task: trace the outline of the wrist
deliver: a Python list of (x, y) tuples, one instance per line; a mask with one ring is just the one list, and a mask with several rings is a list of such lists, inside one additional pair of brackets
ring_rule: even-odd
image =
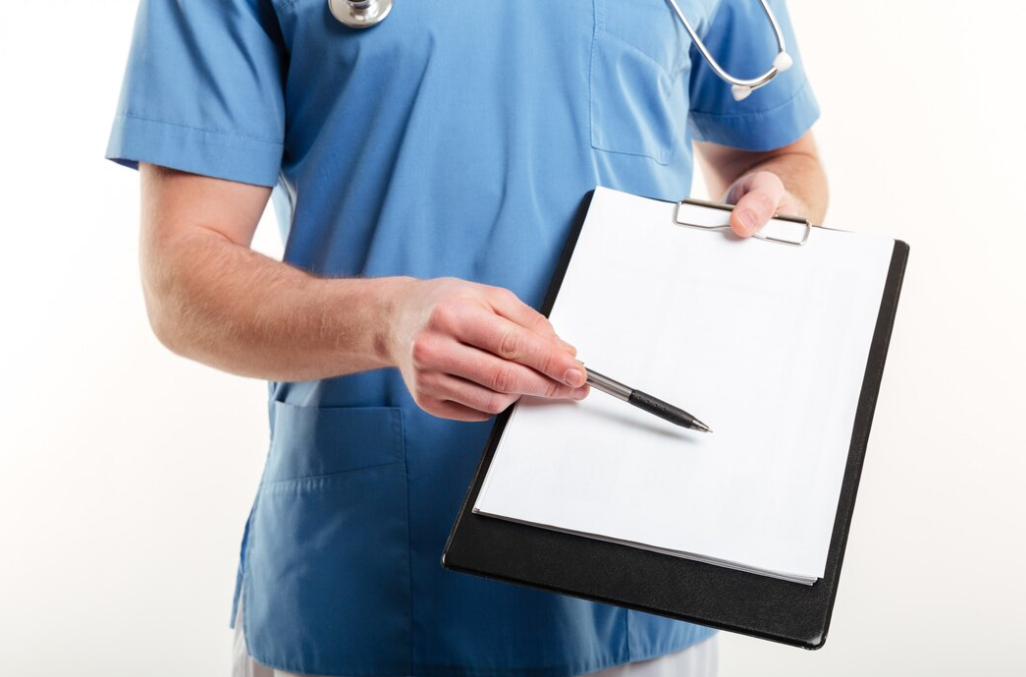
[(375, 313), (379, 320), (375, 322), (372, 341), (376, 358), (386, 367), (397, 367), (399, 359), (397, 329), (401, 324), (404, 301), (412, 286), (419, 279), (409, 276), (392, 276), (378, 279), (378, 288), (375, 295), (377, 302)]

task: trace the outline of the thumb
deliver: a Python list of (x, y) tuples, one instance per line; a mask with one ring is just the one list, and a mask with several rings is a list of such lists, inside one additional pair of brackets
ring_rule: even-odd
[(760, 171), (741, 178), (728, 194), (728, 200), (732, 197), (736, 199), (736, 205), (731, 215), (730, 224), (733, 231), (741, 237), (749, 237), (763, 227), (777, 212), (781, 202), (787, 193), (780, 178), (772, 172)]

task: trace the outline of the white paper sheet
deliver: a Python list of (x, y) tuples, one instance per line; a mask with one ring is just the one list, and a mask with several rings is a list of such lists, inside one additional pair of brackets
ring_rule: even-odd
[(590, 368), (688, 411), (712, 427), (713, 435), (682, 429), (595, 389), (582, 403), (523, 398), (516, 406), (497, 449), (474, 511), (633, 544), (809, 582), (823, 575), (858, 400), (894, 244), (892, 239), (816, 229), (804, 247), (794, 247), (679, 226), (671, 222), (675, 205), (598, 188), (550, 317), (558, 333), (578, 348), (578, 357)]

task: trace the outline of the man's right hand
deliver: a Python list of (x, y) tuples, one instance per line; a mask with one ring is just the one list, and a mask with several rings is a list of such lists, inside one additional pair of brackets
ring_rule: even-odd
[(395, 296), (390, 312), (387, 339), (391, 361), (400, 371), (416, 403), (427, 412), (439, 417), (465, 421), (482, 421), (504, 410), (524, 394), (552, 398), (583, 399), (589, 393), (584, 366), (575, 358), (576, 349), (558, 338), (547, 318), (523, 302), (510, 290), (449, 277), (430, 279), (404, 278), (405, 283)]

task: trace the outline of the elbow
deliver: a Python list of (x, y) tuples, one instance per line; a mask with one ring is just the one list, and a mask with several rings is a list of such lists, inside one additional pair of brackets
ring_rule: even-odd
[(200, 244), (188, 235), (158, 238), (152, 229), (147, 229), (144, 224), (143, 236), (140, 242), (139, 263), (141, 283), (147, 316), (152, 332), (162, 345), (177, 355), (191, 359), (199, 359), (204, 327), (202, 307), (204, 298), (202, 278), (203, 260)]
[(143, 289), (146, 312), (152, 332), (162, 345), (177, 355), (185, 356), (188, 351), (183, 330), (184, 323), (182, 315), (183, 303), (177, 296), (172, 285), (163, 284), (143, 270)]
[(189, 328), (195, 323), (195, 312), (190, 309), (196, 302), (189, 290), (196, 286), (192, 278), (192, 266), (188, 265), (189, 256), (179, 248), (168, 244), (162, 247), (154, 247), (144, 240), (140, 253), (140, 274), (147, 317), (151, 330), (160, 343), (172, 352), (183, 357), (192, 357), (195, 332)]

